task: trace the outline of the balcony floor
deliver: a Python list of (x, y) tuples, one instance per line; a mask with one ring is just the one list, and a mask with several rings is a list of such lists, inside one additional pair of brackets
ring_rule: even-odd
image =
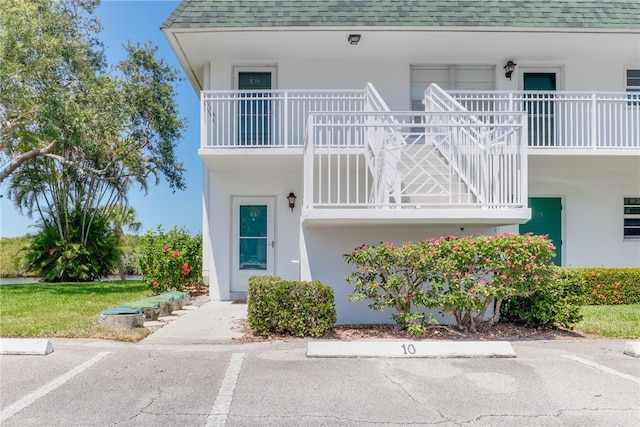
[(364, 225), (414, 225), (418, 224), (431, 225), (459, 225), (470, 226), (474, 225), (495, 226), (501, 226), (526, 223), (531, 217), (531, 210), (527, 208), (511, 208), (493, 209), (471, 208), (413, 208), (406, 207), (402, 208), (383, 208), (369, 209), (339, 208), (303, 209), (301, 217), (302, 224), (308, 226), (326, 226), (347, 225), (351, 226)]

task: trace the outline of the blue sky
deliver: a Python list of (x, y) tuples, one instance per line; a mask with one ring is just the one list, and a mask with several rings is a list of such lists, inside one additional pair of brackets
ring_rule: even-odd
[[(105, 46), (110, 64), (123, 58), (124, 54), (123, 44), (150, 41), (158, 47), (157, 55), (178, 69), (185, 79), (176, 88), (181, 117), (188, 119), (187, 128), (179, 145), (177, 156), (187, 169), (185, 175), (187, 190), (173, 193), (162, 178), (159, 185), (150, 187), (147, 196), (135, 190), (130, 193), (130, 205), (137, 210), (137, 219), (144, 225), (141, 234), (160, 225), (166, 230), (174, 226), (185, 227), (192, 233), (201, 232), (201, 209), (202, 165), (197, 155), (197, 149), (199, 145), (199, 103), (196, 93), (188, 82), (164, 35), (159, 28), (162, 23), (180, 2), (156, 0), (124, 1), (104, 0), (96, 14), (102, 19), (103, 29), (99, 36)], [(4, 237), (22, 236), (27, 233), (36, 233), (37, 229), (32, 226), (36, 220), (22, 217), (5, 196), (0, 201), (0, 235)]]

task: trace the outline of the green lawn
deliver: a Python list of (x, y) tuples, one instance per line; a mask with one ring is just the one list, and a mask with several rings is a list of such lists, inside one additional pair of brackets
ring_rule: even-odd
[(640, 303), (633, 305), (588, 306), (581, 308), (584, 319), (575, 326), (575, 330), (587, 333), (600, 335), (604, 337), (633, 339), (640, 338)]
[[(117, 281), (113, 282), (72, 283), (42, 283), (0, 286), (0, 337), (63, 337), (111, 339), (125, 341), (139, 341), (149, 333), (146, 328), (126, 329), (115, 329), (103, 328), (98, 325), (98, 311), (152, 295), (146, 285), (140, 281)], [(576, 325), (574, 330), (606, 337), (634, 339), (640, 338), (640, 304), (632, 305), (598, 306), (586, 306), (582, 308), (583, 320)]]
[(148, 335), (148, 330), (142, 327), (130, 330), (102, 328), (98, 324), (99, 312), (104, 309), (118, 306), (123, 303), (152, 295), (146, 285), (140, 281), (117, 281), (113, 282), (67, 283), (42, 283), (0, 286), (0, 337), (63, 337), (112, 339), (126, 341), (138, 341)]

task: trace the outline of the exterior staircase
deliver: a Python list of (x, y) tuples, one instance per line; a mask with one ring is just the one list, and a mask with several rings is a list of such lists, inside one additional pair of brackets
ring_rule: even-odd
[(401, 148), (402, 152), (400, 169), (402, 178), (401, 183), (401, 203), (406, 206), (419, 208), (423, 205), (452, 207), (453, 206), (466, 207), (470, 204), (475, 204), (477, 199), (460, 176), (453, 168), (432, 142), (409, 144)]

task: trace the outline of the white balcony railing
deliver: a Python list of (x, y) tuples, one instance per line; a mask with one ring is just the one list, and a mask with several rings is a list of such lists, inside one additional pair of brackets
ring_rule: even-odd
[[(528, 145), (533, 148), (614, 149), (640, 148), (640, 93), (622, 92), (595, 93), (554, 91), (550, 92), (520, 91), (511, 92), (491, 91), (448, 91), (459, 107), (453, 110), (484, 112), (526, 112), (528, 116)], [(343, 112), (388, 111), (388, 107), (369, 84), (364, 90), (281, 90), (259, 91), (203, 91), (201, 99), (201, 116), (202, 148), (261, 147), (301, 147), (304, 142), (304, 128), (307, 115), (311, 112), (335, 112), (335, 120), (340, 120), (338, 116)]]
[(304, 189), (304, 204), (306, 209), (347, 208), (459, 207), (476, 208), (519, 208), (527, 206), (526, 152), (522, 142), (526, 140), (526, 115), (503, 113), (439, 112), (368, 112), (343, 114), (340, 122), (336, 122), (330, 113), (311, 113), (307, 122), (307, 141), (305, 145)]
[(530, 91), (502, 92), (492, 91), (449, 91), (448, 93), (468, 111), (497, 112), (527, 112), (529, 127), (528, 145), (533, 148), (586, 149), (621, 149), (640, 148), (640, 93), (630, 92), (616, 92), (598, 93), (547, 91), (540, 92)]
[(346, 112), (365, 111), (365, 90), (270, 90), (268, 91), (203, 91), (201, 98), (201, 134), (202, 148), (257, 147), (271, 148), (303, 147), (306, 118), (309, 112), (334, 112), (337, 120), (339, 120), (339, 113)]

